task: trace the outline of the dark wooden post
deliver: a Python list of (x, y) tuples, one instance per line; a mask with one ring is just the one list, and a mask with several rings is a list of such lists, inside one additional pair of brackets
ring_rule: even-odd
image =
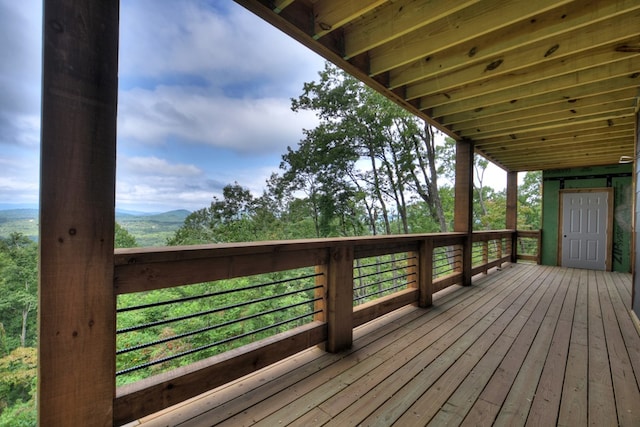
[(471, 285), (472, 242), (473, 220), (473, 175), (474, 155), (473, 144), (469, 141), (457, 141), (456, 146), (455, 198), (454, 231), (467, 233), (467, 238), (463, 246), (462, 255), (462, 284), (466, 286)]
[(350, 348), (353, 340), (353, 267), (354, 255), (353, 246), (335, 247), (330, 250), (329, 262), (327, 274), (327, 323), (328, 328), (327, 351), (332, 352), (338, 352)]
[(44, 2), (41, 157), (39, 327), (38, 405), (39, 426), (65, 426), (112, 425), (115, 390), (115, 298), (113, 280), (116, 132), (119, 18), (119, 1), (113, 0), (96, 2), (75, 0), (49, 0)]
[(432, 305), (433, 301), (433, 259), (434, 243), (432, 239), (428, 239), (420, 242), (419, 250), (413, 254), (416, 256), (416, 265), (415, 270), (418, 292), (418, 307), (428, 307)]
[[(510, 171), (507, 173), (506, 204), (506, 228), (508, 229), (517, 230), (517, 198), (518, 194), (517, 179), (517, 172)], [(517, 262), (517, 233), (513, 233), (511, 237), (511, 262)]]

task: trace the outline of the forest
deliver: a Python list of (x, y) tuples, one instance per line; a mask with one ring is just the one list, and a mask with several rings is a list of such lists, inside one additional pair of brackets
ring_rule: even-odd
[[(238, 182), (228, 183), (220, 196), (213, 196), (211, 204), (189, 214), (184, 221), (166, 240), (166, 246), (327, 237), (437, 232), (452, 231), (454, 203), (455, 142), (333, 66), (326, 65), (316, 80), (305, 84), (299, 97), (290, 101), (293, 111), (313, 111), (320, 121), (315, 128), (303, 130), (303, 140), (282, 155), (280, 170), (266, 181), (262, 195), (255, 195)], [(118, 298), (117, 384), (122, 385), (292, 327), (313, 315), (315, 272), (306, 270), (287, 272), (124, 295)], [(0, 301), (0, 426), (30, 426), (36, 424), (35, 393), (37, 382), (37, 243), (20, 232), (0, 238), (0, 288), (4, 297)], [(484, 185), (488, 161), (478, 156), (475, 162), (474, 203), (474, 228), (478, 230), (505, 229), (506, 193)], [(518, 229), (540, 229), (541, 173), (529, 172), (521, 177), (518, 192)], [(364, 278), (374, 271), (380, 276), (393, 276), (394, 284), (407, 266), (407, 260), (392, 257), (357, 266)], [(117, 248), (136, 247), (146, 240), (142, 231), (135, 233), (116, 222), (115, 243)], [(360, 298), (366, 300), (371, 293), (365, 289)]]

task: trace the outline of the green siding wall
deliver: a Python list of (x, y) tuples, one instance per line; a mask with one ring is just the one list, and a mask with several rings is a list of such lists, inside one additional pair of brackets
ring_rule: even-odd
[(597, 167), (543, 171), (543, 184), (542, 235), (542, 265), (557, 265), (558, 257), (557, 249), (558, 245), (559, 194), (560, 188), (569, 189), (604, 188), (608, 186), (614, 187), (614, 201), (613, 258), (612, 267), (614, 271), (625, 272), (631, 272), (631, 229), (632, 207), (632, 164)]

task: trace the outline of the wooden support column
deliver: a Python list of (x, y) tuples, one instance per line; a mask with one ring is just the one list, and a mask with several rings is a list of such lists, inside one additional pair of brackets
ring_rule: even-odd
[(416, 256), (416, 269), (413, 271), (416, 275), (417, 287), (419, 292), (418, 295), (418, 307), (430, 307), (433, 302), (433, 257), (434, 245), (433, 240), (428, 239), (420, 242), (419, 250), (413, 254)]
[(43, 77), (42, 100), (40, 212), (39, 354), (38, 373), (38, 424), (42, 426), (93, 426), (113, 424), (113, 402), (115, 395), (115, 300), (113, 277), (116, 135), (119, 16), (119, 0), (92, 1), (70, 0), (46, 0), (44, 4), (43, 35)]
[(353, 340), (353, 268), (354, 254), (353, 247), (336, 247), (331, 249), (327, 271), (327, 323), (328, 328), (327, 351), (332, 352), (338, 352), (350, 348)]
[(634, 190), (635, 194), (633, 214), (632, 255), (632, 311), (636, 319), (640, 318), (640, 230), (640, 160), (640, 111), (636, 111), (635, 118), (635, 150), (634, 173)]
[(469, 141), (457, 141), (456, 148), (455, 200), (454, 227), (454, 231), (467, 233), (467, 238), (463, 246), (462, 255), (462, 284), (466, 286), (471, 285), (472, 243), (473, 219), (473, 176), (474, 154), (473, 144)]
[[(508, 229), (517, 230), (517, 199), (518, 195), (517, 178), (517, 172), (510, 171), (507, 172), (506, 203), (506, 228)], [(511, 242), (511, 262), (517, 262), (517, 233), (512, 235)]]

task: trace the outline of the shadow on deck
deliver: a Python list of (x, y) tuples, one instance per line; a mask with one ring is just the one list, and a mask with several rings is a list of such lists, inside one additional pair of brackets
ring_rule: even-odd
[(353, 348), (338, 354), (329, 354), (318, 348), (313, 348), (226, 385), (128, 425), (154, 426), (327, 425), (506, 425), (640, 425), (640, 337), (629, 313), (631, 297), (631, 275), (522, 264), (507, 264), (501, 271), (476, 279), (472, 287), (455, 286), (436, 295), (431, 308), (406, 307), (355, 329)]

